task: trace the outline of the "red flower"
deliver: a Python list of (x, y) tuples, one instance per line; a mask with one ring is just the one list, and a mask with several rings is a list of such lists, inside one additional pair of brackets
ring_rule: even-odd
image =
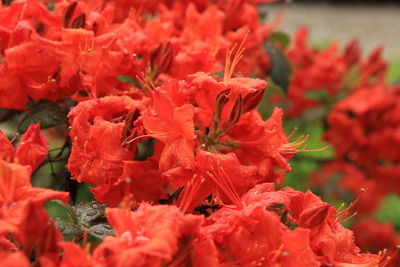
[(143, 123), (149, 135), (159, 140), (165, 144), (160, 160), (160, 167), (161, 171), (167, 170), (174, 165), (181, 165), (185, 168), (189, 168), (193, 165), (194, 157), (194, 138), (195, 138), (193, 117), (194, 115), (194, 108), (192, 105), (186, 104), (179, 107), (174, 106), (171, 102), (165, 95), (158, 91), (154, 91), (153, 94), (153, 102), (154, 116), (151, 109), (143, 116)]
[(8, 251), (0, 251), (0, 265), (6, 267), (20, 266), (21, 267), (30, 267), (31, 265), (28, 257), (23, 253), (19, 251), (12, 251), (14, 252)]
[(32, 187), (30, 183), (30, 172), (29, 168), (15, 163), (10, 163), (0, 160), (0, 225), (0, 231), (2, 235), (7, 237), (10, 232), (14, 235), (16, 244), (20, 248), (28, 255), (34, 250), (38, 258), (43, 257), (57, 258), (59, 250), (57, 244), (61, 238), (61, 235), (53, 223), (48, 224), (49, 219), (47, 213), (42, 207), (47, 200), (55, 198), (61, 200), (65, 203), (68, 201), (68, 192), (63, 192), (55, 191), (48, 189)]
[(239, 210), (221, 209), (206, 220), (210, 225), (205, 227), (204, 231), (213, 237), (219, 252), (219, 262), (224, 265), (257, 266), (320, 266), (316, 256), (311, 249), (309, 242), (311, 232), (307, 229), (298, 228), (292, 231), (282, 224), (278, 216), (259, 205), (255, 204)]
[(109, 184), (116, 182), (123, 172), (123, 160), (133, 160), (136, 151), (132, 151), (124, 147), (126, 136), (123, 135), (125, 124), (125, 118), (130, 111), (140, 108), (140, 103), (133, 100), (126, 96), (110, 96), (108, 97), (82, 102), (77, 106), (71, 110), (68, 116), (72, 127), (70, 134), (72, 142), (72, 148), (71, 155), (68, 162), (68, 168), (75, 179), (96, 185)]
[(192, 249), (192, 243), (200, 226), (203, 221), (200, 216), (188, 215), (184, 215), (177, 207), (171, 206), (151, 206), (147, 204), (142, 204), (137, 211), (133, 212), (129, 210), (119, 209), (109, 209), (105, 212), (110, 223), (115, 228), (116, 237), (107, 237), (94, 252), (93, 259), (96, 264), (119, 266), (131, 265), (133, 263), (137, 266), (161, 266), (164, 264), (170, 264), (176, 266), (183, 266), (188, 263), (188, 257), (190, 261), (190, 252)]
[(48, 143), (44, 136), (40, 132), (40, 124), (32, 124), (27, 130), (21, 139), (20, 143), (15, 151), (12, 145), (8, 139), (2, 131), (0, 131), (0, 143), (2, 150), (0, 153), (1, 159), (5, 160), (5, 161), (18, 163), (22, 165), (30, 166), (32, 171), (34, 171), (46, 157), (48, 152)]
[(267, 184), (261, 184), (248, 192), (243, 198), (243, 203), (245, 206), (260, 205), (271, 210), (276, 210), (275, 206), (278, 204), (284, 205), (282, 209), (278, 209), (277, 212), (282, 212), (286, 210), (288, 214), (285, 220), (302, 228), (306, 228), (310, 230), (310, 247), (317, 256), (318, 261), (322, 264), (332, 264), (335, 266), (350, 266), (358, 264), (368, 266), (374, 266), (385, 260), (384, 255), (380, 256), (366, 253), (364, 254), (360, 253), (360, 249), (354, 244), (354, 237), (353, 232), (343, 227), (340, 222), (348, 213), (348, 209), (335, 211), (335, 207), (323, 202), (316, 196), (309, 191), (305, 193), (299, 192), (287, 187), (284, 191), (273, 192), (273, 185)]
[(143, 201), (156, 203), (157, 200), (166, 198), (166, 193), (162, 190), (165, 183), (161, 177), (161, 175), (157, 168), (158, 167), (156, 162), (152, 160), (145, 161), (123, 161), (123, 174), (116, 183), (112, 184), (99, 185), (95, 188), (91, 189), (95, 196), (97, 201), (106, 203), (112, 207), (116, 206), (121, 203), (122, 203), (129, 207), (129, 206), (136, 207), (139, 203)]

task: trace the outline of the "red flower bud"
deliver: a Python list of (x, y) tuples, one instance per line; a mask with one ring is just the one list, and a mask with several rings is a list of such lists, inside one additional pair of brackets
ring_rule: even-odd
[(261, 90), (257, 90), (246, 95), (243, 100), (243, 113), (245, 113), (254, 109), (259, 105), (263, 98), (265, 91), (265, 89)]

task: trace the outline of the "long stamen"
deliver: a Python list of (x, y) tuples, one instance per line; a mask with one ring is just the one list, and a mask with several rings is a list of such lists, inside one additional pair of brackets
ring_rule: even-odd
[(231, 59), (232, 55), (235, 50), (237, 46), (237, 43), (234, 44), (232, 48), (227, 50), (225, 66), (224, 75), (224, 82), (226, 82), (231, 78), (236, 67), (239, 62), (243, 57), (243, 54), (245, 50), (244, 44), (247, 39), (249, 32), (250, 31), (247, 31), (245, 36), (236, 51), (232, 60), (231, 62)]
[(209, 176), (216, 184), (223, 193), (228, 197), (230, 201), (236, 205), (240, 205), (240, 198), (231, 180), (223, 168), (223, 167), (216, 163), (217, 164), (217, 168), (211, 167), (211, 171), (206, 171)]
[(150, 138), (153, 137), (162, 137), (166, 135), (164, 134), (150, 134), (146, 135), (141, 135), (134, 138), (130, 140), (125, 140), (124, 144), (125, 142), (125, 144), (129, 144), (141, 138), (150, 137)]
[(222, 173), (221, 177), (226, 178), (223, 180), (225, 180), (227, 185), (233, 193), (231, 201), (236, 204), (238, 204), (240, 203), (240, 199), (239, 195), (236, 190), (235, 186), (233, 185), (232, 181), (227, 174), (222, 166), (219, 166), (218, 170), (222, 172)]
[[(359, 200), (361, 196), (361, 194), (360, 193), (357, 197), (348, 207), (343, 209), (344, 205), (344, 203), (342, 203), (336, 213), (336, 220), (341, 223), (343, 224), (345, 222), (349, 220), (358, 214), (357, 212), (353, 213), (353, 214), (346, 218), (345, 218), (348, 214), (351, 208), (352, 209), (354, 207)], [(362, 188), (362, 189), (360, 190), (362, 194), (366, 190)]]
[(157, 87), (152, 80), (148, 75), (146, 75), (142, 72), (143, 73), (139, 76), (140, 75), (136, 75), (136, 78), (140, 84), (141, 84), (143, 88), (145, 88), (150, 91), (154, 90)]
[(306, 150), (307, 146), (305, 143), (309, 138), (311, 136), (307, 135), (301, 135), (299, 138), (292, 142), (285, 144), (282, 145), (278, 150), (283, 153), (290, 154), (294, 154), (300, 152), (314, 152), (323, 151), (329, 148), (329, 146), (326, 146), (322, 148), (316, 149), (307, 149)]
[(17, 133), (16, 134), (10, 141), (10, 143), (13, 143), (20, 135), (21, 134)]
[(291, 133), (287, 136), (287, 139), (289, 139), (294, 136), (295, 133), (297, 132), (298, 128), (296, 127), (295, 126)]
[(182, 199), (179, 205), (179, 208), (184, 212), (186, 212), (192, 203), (194, 199), (202, 184), (203, 184), (205, 180), (202, 176), (201, 179), (195, 179), (197, 178), (197, 174), (195, 174), (192, 179), (188, 182), (184, 190), (183, 189)]

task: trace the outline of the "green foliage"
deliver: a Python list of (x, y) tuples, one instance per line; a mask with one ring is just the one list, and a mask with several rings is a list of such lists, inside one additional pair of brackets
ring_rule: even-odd
[(114, 232), (112, 228), (107, 222), (104, 211), (105, 205), (93, 201), (88, 203), (80, 203), (72, 207), (63, 205), (60, 201), (55, 200), (51, 200), (46, 203), (45, 207), (51, 218), (53, 218), (57, 226), (66, 240), (82, 240), (85, 233), (88, 235), (88, 241), (96, 245), (100, 243), (106, 236), (113, 236)]
[(275, 84), (287, 91), (289, 86), (291, 71), (291, 67), (286, 57), (283, 53), (281, 49), (280, 49), (272, 42), (269, 41), (264, 43), (264, 49), (266, 53), (269, 57), (271, 66), (267, 74), (271, 77)]
[(28, 106), (28, 110), (23, 117), (18, 126), (18, 132), (21, 134), (25, 132), (31, 124), (40, 123), (42, 129), (50, 128), (67, 122), (67, 110), (63, 109), (56, 103), (46, 100), (42, 100), (38, 102), (33, 102)]
[(400, 231), (400, 197), (394, 194), (391, 194), (386, 197), (383, 202), (379, 211), (377, 212), (376, 216), (378, 220), (392, 222), (395, 227), (397, 231)]
[(72, 207), (72, 211), (73, 211), (76, 217), (79, 224), (86, 227), (90, 227), (98, 223), (100, 223), (106, 221), (105, 219), (105, 215), (104, 211), (105, 205), (92, 201), (94, 202), (86, 203), (80, 203)]
[[(290, 164), (293, 170), (286, 175), (285, 186), (290, 186), (297, 190), (304, 191), (310, 188), (310, 175), (317, 170), (326, 162), (333, 159), (333, 150), (329, 148), (325, 150), (314, 152), (299, 152), (290, 160)], [(326, 145), (322, 139), (322, 136), (324, 132), (323, 124), (321, 118), (308, 118), (306, 113), (302, 118), (299, 119), (286, 121), (284, 128), (286, 133), (290, 133), (293, 129), (297, 129), (296, 133), (290, 140), (295, 140), (302, 135), (309, 135), (307, 142), (307, 149), (317, 149), (325, 147)]]
[(392, 62), (389, 66), (389, 70), (387, 79), (389, 83), (399, 83), (400, 81), (400, 59), (397, 60)]
[(137, 80), (134, 78), (129, 76), (123, 75), (119, 75), (117, 78), (122, 82), (131, 84), (132, 85), (136, 87), (140, 87), (140, 85), (139, 85)]

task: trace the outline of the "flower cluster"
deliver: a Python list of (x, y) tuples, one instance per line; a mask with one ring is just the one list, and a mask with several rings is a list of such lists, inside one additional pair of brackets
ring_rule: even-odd
[(1, 243), (0, 250), (1, 255), (0, 265), (5, 266), (30, 266), (29, 261), (29, 255), (34, 255), (38, 262), (44, 265), (48, 262), (58, 258), (60, 248), (58, 242), (62, 242), (62, 235), (48, 215), (42, 205), (49, 199), (58, 199), (67, 204), (68, 198), (68, 193), (37, 187), (32, 187), (30, 180), (32, 171), (43, 161), (47, 154), (48, 144), (40, 131), (39, 125), (32, 125), (22, 137), (16, 151), (3, 132), (0, 131), (1, 152), (0, 157), (0, 239)]
[[(318, 189), (325, 198), (339, 201), (343, 200), (357, 202), (357, 211), (362, 214), (353, 224), (354, 231), (361, 234), (356, 239), (359, 245), (368, 250), (376, 252), (384, 246), (391, 247), (398, 241), (398, 237), (393, 229), (392, 225), (376, 221), (371, 217), (380, 208), (384, 198), (390, 194), (399, 194), (398, 181), (400, 174), (399, 163), (400, 155), (397, 150), (392, 148), (399, 146), (399, 123), (398, 114), (400, 97), (398, 85), (390, 85), (386, 83), (387, 63), (380, 58), (381, 48), (377, 48), (366, 60), (360, 60), (360, 51), (356, 41), (349, 43), (342, 54), (338, 52), (338, 45), (334, 43), (322, 51), (310, 48), (306, 45), (307, 29), (303, 28), (297, 34), (294, 46), (287, 51), (288, 57), (292, 64), (294, 71), (287, 96), (289, 100), (289, 115), (293, 117), (304, 116), (306, 110), (312, 111), (321, 106), (325, 109), (322, 116), (325, 126), (324, 138), (332, 145), (334, 152), (333, 159), (327, 162), (317, 171), (312, 174), (311, 181), (314, 188)], [(377, 227), (382, 227), (388, 237), (381, 245), (373, 241)]]
[(347, 44), (343, 52), (339, 52), (339, 43), (332, 43), (328, 47), (321, 50), (310, 47), (307, 42), (308, 34), (307, 28), (300, 28), (296, 34), (293, 46), (288, 49), (286, 53), (293, 69), (293, 73), (287, 95), (289, 104), (288, 113), (289, 117), (299, 117), (303, 112), (319, 106), (328, 105), (333, 101), (342, 98), (352, 91), (360, 87), (364, 87), (376, 83), (384, 83), (387, 70), (387, 63), (381, 59), (381, 55), (382, 49), (379, 47), (373, 51), (369, 57), (364, 61), (361, 57), (361, 53), (358, 42), (355, 40)]
[[(269, 38), (275, 22), (268, 25), (259, 22), (258, 5), (274, 0), (166, 1), (69, 1), (19, 0), (0, 6), (0, 107), (16, 114), (26, 112), (20, 124), (29, 124), (17, 147), (0, 130), (0, 266), (184, 266), (384, 266), (392, 260), (383, 250), (374, 254), (362, 252), (354, 242), (354, 233), (341, 225), (348, 219), (350, 207), (337, 209), (309, 191), (303, 193), (288, 187), (283, 188), (286, 173), (291, 171), (290, 161), (295, 154), (305, 150), (306, 135), (292, 141), (282, 128), (283, 109), (275, 108), (265, 121), (258, 110), (268, 86), (266, 75), (276, 63), (262, 46)], [(293, 88), (318, 89), (327, 85), (337, 94), (346, 72), (356, 63), (361, 69), (359, 85), (365, 86), (337, 105), (329, 118), (331, 129), (326, 133), (343, 161), (350, 160), (378, 177), (390, 175), (395, 184), (397, 152), (380, 149), (397, 140), (396, 130), (397, 90), (370, 86), (370, 77), (379, 78), (386, 65), (376, 67), (379, 55), (372, 56), (368, 63), (359, 62), (356, 45), (351, 43), (344, 56), (337, 56), (333, 47), (320, 54), (306, 47), (304, 30), (299, 36), (295, 48), (286, 52), (296, 68), (288, 99), (302, 102)], [(39, 129), (63, 123), (68, 125), (67, 140), (58, 155), (69, 184), (82, 183), (88, 184), (96, 204), (76, 204), (76, 191), (67, 189), (70, 193), (32, 186), (31, 179), (37, 169), (50, 164), (52, 175), (56, 177), (49, 145)], [(374, 135), (376, 129), (386, 127), (385, 135), (379, 133), (372, 144), (365, 138), (358, 143), (343, 136), (339, 129), (350, 125), (356, 133)], [(51, 220), (44, 207), (52, 199), (56, 199), (71, 221)], [(353, 107), (353, 102), (373, 91), (379, 91), (383, 96)], [(55, 120), (55, 116), (34, 109), (45, 106), (64, 118)], [(354, 173), (346, 184), (358, 183)]]

